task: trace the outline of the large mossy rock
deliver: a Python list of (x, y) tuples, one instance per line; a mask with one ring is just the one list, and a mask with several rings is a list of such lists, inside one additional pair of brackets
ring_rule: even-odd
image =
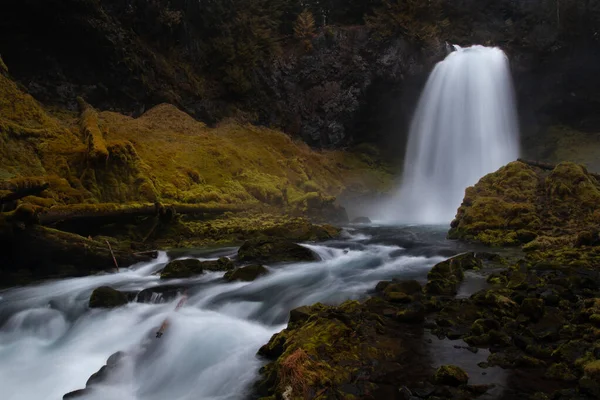
[(483, 265), (482, 260), (476, 257), (475, 253), (469, 252), (470, 253), (461, 254), (439, 263), (434, 266), (428, 273), (428, 281), (425, 289), (426, 293), (434, 295), (443, 295), (450, 296), (456, 294), (459, 284), (464, 280), (464, 270), (480, 269)]
[[(415, 326), (399, 322), (393, 318), (383, 318), (375, 309), (379, 303), (375, 300), (374, 307), (354, 301), (349, 301), (334, 307), (319, 304), (300, 307), (291, 311), (287, 329), (274, 335), (269, 342), (258, 351), (260, 355), (272, 361), (261, 370), (261, 380), (255, 385), (259, 396), (282, 398), (287, 390), (289, 398), (320, 398), (319, 393), (328, 392), (327, 398), (395, 398), (389, 394), (397, 391), (396, 380), (400, 376), (404, 385), (410, 385), (414, 378), (413, 373), (423, 367), (418, 360), (410, 358), (416, 353), (410, 351), (418, 344), (413, 338)], [(356, 378), (357, 372), (363, 376), (359, 382)], [(383, 302), (383, 307), (390, 303)]]
[(268, 270), (264, 266), (260, 265), (252, 265), (239, 268), (232, 271), (228, 271), (223, 277), (228, 281), (253, 281), (259, 277), (268, 274)]
[(113, 308), (121, 306), (127, 304), (128, 300), (126, 294), (107, 286), (103, 286), (96, 289), (92, 292), (89, 302), (89, 308)]
[(310, 250), (290, 241), (284, 239), (268, 238), (260, 238), (247, 241), (242, 245), (238, 251), (238, 261), (245, 262), (269, 263), (284, 262), (292, 262), (315, 261), (319, 258)]
[(228, 257), (222, 257), (217, 260), (205, 261), (203, 262), (196, 259), (189, 259), (175, 260), (166, 265), (164, 269), (161, 272), (161, 279), (187, 278), (192, 276), (199, 275), (206, 271), (228, 271), (234, 268), (233, 262)]
[(436, 383), (444, 385), (455, 386), (463, 385), (467, 383), (469, 378), (466, 372), (460, 368), (456, 366), (450, 365), (443, 365), (436, 371), (435, 378)]
[[(536, 167), (518, 161), (513, 162), (482, 178), (475, 186), (467, 188), (464, 199), (451, 226), (449, 238), (471, 240), (495, 246), (519, 245), (531, 242), (529, 249), (538, 249), (542, 247), (556, 247), (560, 245), (572, 245), (581, 231), (597, 232), (600, 221), (600, 184), (594, 175), (590, 174), (583, 166), (568, 162), (560, 163), (552, 169)], [(555, 241), (561, 239), (561, 244)]]

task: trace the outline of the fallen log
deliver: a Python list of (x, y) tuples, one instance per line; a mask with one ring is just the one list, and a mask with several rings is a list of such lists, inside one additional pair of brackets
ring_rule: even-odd
[(62, 231), (39, 225), (25, 225), (16, 221), (11, 221), (3, 215), (0, 219), (0, 273), (3, 277), (0, 287), (28, 283), (37, 279), (60, 278), (72, 276), (82, 276), (113, 269), (115, 264), (127, 266), (140, 262), (146, 262), (156, 258), (157, 252), (136, 253), (127, 249), (108, 248), (105, 242)]
[(167, 205), (144, 203), (131, 204), (102, 203), (104, 204), (80, 204), (60, 206), (56, 206), (40, 211), (38, 217), (40, 224), (45, 225), (49, 225), (60, 222), (96, 220), (116, 221), (128, 218), (143, 216), (155, 216), (171, 218), (175, 214), (221, 214), (227, 212), (238, 212), (247, 209), (238, 205), (183, 204), (171, 204)]
[[(557, 165), (535, 161), (522, 159), (523, 158), (519, 158), (516, 160), (527, 165), (539, 168), (545, 170), (554, 170)], [(589, 175), (595, 177), (595, 178), (600, 180), (600, 174), (596, 173), (588, 172)]]

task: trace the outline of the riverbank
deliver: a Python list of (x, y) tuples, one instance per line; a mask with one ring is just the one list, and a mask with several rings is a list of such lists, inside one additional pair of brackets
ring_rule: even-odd
[(335, 197), (342, 195), (345, 199), (388, 190), (393, 173), (379, 159), (376, 148), (364, 146), (348, 151), (316, 151), (278, 131), (229, 121), (211, 128), (170, 105), (163, 104), (149, 110), (138, 118), (97, 110), (79, 98), (79, 114), (46, 107), (27, 94), (2, 71), (0, 81), (0, 271), (4, 277), (3, 286), (23, 284), (39, 279), (79, 276), (148, 260), (152, 250), (180, 247), (238, 244), (255, 236), (277, 231), (284, 236), (301, 240), (316, 238), (310, 223), (347, 222), (348, 216)]
[[(323, 398), (468, 399), (480, 397), (510, 399), (591, 399), (600, 397), (599, 375), (600, 351), (597, 342), (600, 337), (600, 274), (598, 263), (597, 197), (600, 189), (597, 177), (578, 164), (566, 163), (550, 166), (533, 163), (514, 162), (487, 176), (468, 189), (448, 236), (493, 247), (486, 252), (465, 253), (437, 264), (429, 272), (426, 284), (401, 279), (378, 283), (374, 288), (374, 297), (363, 303), (349, 302), (336, 307), (317, 305), (292, 311), (287, 329), (274, 336), (258, 353), (272, 361), (262, 371), (262, 378), (256, 388), (263, 398)], [(440, 365), (434, 353), (429, 361), (423, 362), (423, 340), (431, 344), (430, 348), (446, 349), (448, 365)], [(510, 259), (498, 255), (500, 249), (520, 246), (526, 253)], [(481, 381), (488, 371), (494, 371), (495, 379)], [(465, 351), (484, 355), (477, 358), (464, 357)], [(446, 341), (443, 345), (431, 338), (431, 334)]]

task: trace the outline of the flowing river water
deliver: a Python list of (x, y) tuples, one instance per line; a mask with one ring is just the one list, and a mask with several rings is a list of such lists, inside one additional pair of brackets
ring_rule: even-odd
[[(321, 262), (267, 265), (271, 273), (252, 282), (226, 283), (222, 278), (223, 273), (209, 273), (193, 278), (164, 281), (156, 274), (172, 258), (216, 259), (221, 256), (235, 257), (236, 248), (225, 248), (212, 251), (185, 250), (168, 254), (164, 252), (153, 262), (132, 266), (117, 273), (53, 281), (0, 291), (0, 398), (7, 400), (60, 399), (68, 392), (85, 387), (87, 379), (102, 366), (111, 354), (121, 350), (133, 355), (105, 385), (96, 388), (87, 399), (142, 399), (146, 400), (223, 399), (247, 399), (252, 383), (258, 378), (258, 371), (264, 361), (256, 356), (257, 351), (272, 335), (285, 327), (290, 309), (315, 303), (337, 304), (349, 299), (364, 299), (379, 281), (394, 278), (425, 280), (428, 270), (436, 263), (466, 249), (466, 245), (445, 240), (446, 227), (422, 227), (356, 226), (345, 229), (341, 239), (304, 245), (319, 255)], [(125, 306), (110, 310), (88, 308), (90, 293), (103, 284), (131, 294), (131, 301)], [(188, 298), (182, 308), (174, 312), (180, 296), (162, 296), (157, 289), (166, 285), (187, 288)], [(167, 316), (170, 323), (162, 338), (156, 339), (154, 334)], [(154, 293), (148, 296), (134, 295), (144, 289)]]

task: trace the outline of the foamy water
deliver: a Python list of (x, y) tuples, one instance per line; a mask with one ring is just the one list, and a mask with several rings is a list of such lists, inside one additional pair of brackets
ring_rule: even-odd
[[(119, 350), (129, 354), (104, 386), (98, 386), (86, 399), (163, 400), (246, 398), (263, 362), (255, 353), (272, 335), (285, 327), (290, 310), (298, 306), (320, 302), (335, 304), (348, 299), (363, 299), (378, 281), (394, 277), (423, 278), (430, 267), (444, 258), (436, 255), (413, 255), (399, 245), (374, 243), (369, 234), (349, 233), (342, 241), (305, 245), (321, 257), (320, 262), (267, 265), (271, 273), (249, 283), (225, 283), (221, 280), (223, 273), (209, 273), (195, 278), (163, 281), (155, 274), (170, 260), (164, 252), (153, 262), (134, 266), (115, 274), (61, 280), (1, 292), (0, 304), (0, 398), (6, 400), (61, 399), (64, 394), (84, 387), (89, 377), (105, 364), (108, 357)], [(113, 310), (88, 309), (87, 303), (94, 288), (105, 284), (130, 293), (164, 284), (186, 285), (189, 297), (180, 311), (173, 311), (180, 298), (165, 302), (158, 295), (152, 298), (157, 302), (145, 304), (134, 302)], [(153, 334), (168, 316), (170, 323), (162, 338), (156, 339)], [(224, 252), (233, 257), (235, 248)]]

